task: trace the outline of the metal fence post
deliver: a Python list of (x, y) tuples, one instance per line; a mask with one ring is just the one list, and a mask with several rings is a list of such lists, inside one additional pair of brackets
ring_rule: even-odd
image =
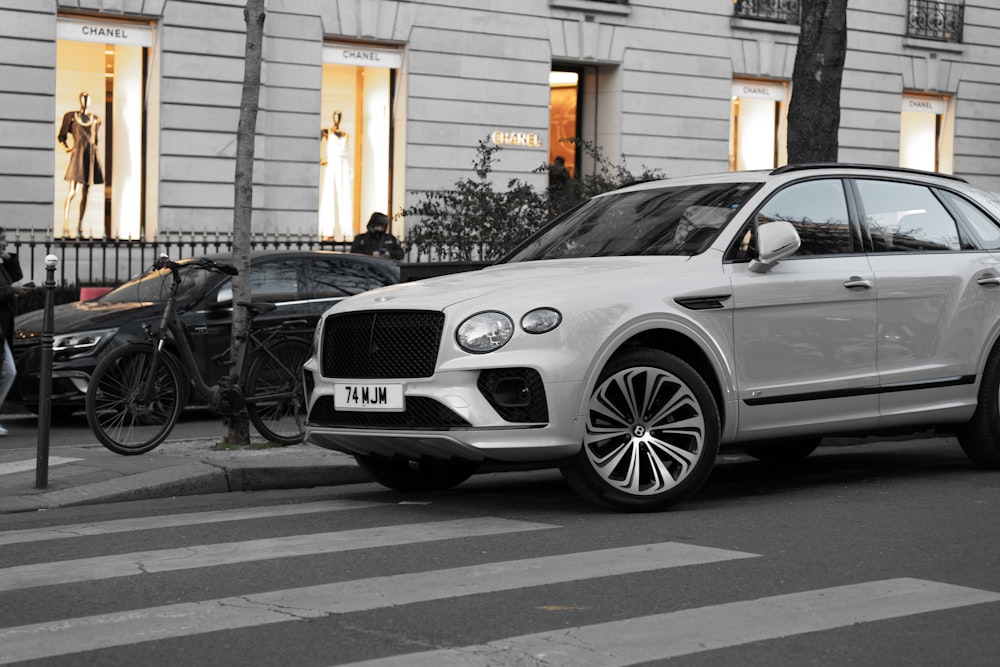
[(51, 410), (54, 310), (55, 271), (58, 264), (58, 256), (50, 254), (45, 259), (46, 280), (44, 284), (45, 296), (42, 334), (41, 339), (41, 361), (40, 374), (36, 476), (35, 488), (43, 489), (47, 488)]

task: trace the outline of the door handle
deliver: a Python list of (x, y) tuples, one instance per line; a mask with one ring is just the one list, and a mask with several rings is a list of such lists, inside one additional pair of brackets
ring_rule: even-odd
[(862, 278), (857, 276), (853, 276), (843, 283), (846, 288), (862, 288), (867, 289), (871, 288), (875, 285), (871, 280)]
[(985, 276), (977, 280), (977, 284), (985, 286), (995, 286), (1000, 285), (1000, 276)]

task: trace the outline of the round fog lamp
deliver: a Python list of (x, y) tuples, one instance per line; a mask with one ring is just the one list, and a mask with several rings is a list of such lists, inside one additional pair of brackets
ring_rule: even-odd
[(554, 329), (561, 323), (561, 313), (553, 308), (538, 308), (527, 313), (522, 317), (521, 324), (522, 329), (528, 333), (535, 334), (545, 333)]

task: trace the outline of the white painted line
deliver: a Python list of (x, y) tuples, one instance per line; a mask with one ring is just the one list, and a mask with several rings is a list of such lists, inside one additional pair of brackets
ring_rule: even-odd
[(237, 521), (315, 513), (393, 506), (392, 504), (363, 501), (341, 500), (330, 500), (296, 504), (168, 515), (117, 520), (102, 522), (56, 526), (42, 528), (13, 530), (0, 532), (0, 546), (4, 545), (67, 538), (104, 535), (128, 532), (233, 521)]
[(678, 567), (757, 557), (753, 554), (674, 543), (656, 544), (510, 561), (433, 571), (410, 573), (196, 602), (133, 610), (0, 629), (0, 664), (62, 655), (216, 631), (252, 627), (430, 601)]
[[(4, 475), (24, 472), (36, 469), (37, 463), (36, 459), (27, 460), (4, 463), (0, 463), (0, 475)], [(47, 463), (51, 467), (82, 460), (84, 459), (50, 456)]]
[(978, 604), (1000, 602), (1000, 594), (987, 591), (915, 579), (895, 579), (818, 590), (674, 612), (609, 623), (570, 628), (494, 641), (482, 645), (401, 655), (383, 659), (352, 663), (353, 667), (467, 667), (479, 665), (518, 664), (583, 667), (616, 667), (663, 660), (705, 651), (877, 621)]
[(286, 536), (266, 539), (192, 546), (179, 548), (111, 555), (80, 559), (32, 564), (0, 569), (0, 592), (32, 587), (101, 580), (161, 572), (165, 572), (297, 556), (330, 553), (369, 548), (555, 528), (559, 526), (489, 517), (389, 526), (344, 531)]

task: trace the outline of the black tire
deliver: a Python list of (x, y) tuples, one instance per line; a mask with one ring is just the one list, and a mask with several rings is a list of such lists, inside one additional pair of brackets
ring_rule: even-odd
[(720, 421), (717, 406), (707, 384), (692, 367), (674, 355), (654, 349), (636, 349), (613, 359), (602, 372), (589, 402), (583, 448), (572, 463), (561, 470), (571, 486), (584, 497), (615, 510), (635, 512), (660, 511), (690, 496), (704, 483), (713, 468), (719, 447)]
[(821, 442), (822, 437), (815, 437), (769, 443), (756, 444), (744, 447), (745, 453), (752, 457), (765, 462), (779, 464), (793, 464), (804, 460), (818, 448)]
[[(161, 444), (173, 429), (186, 403), (187, 392), (177, 362), (166, 352), (158, 356), (157, 368), (153, 370), (153, 349), (150, 344), (130, 343), (113, 351), (98, 364), (90, 378), (86, 399), (86, 413), (91, 430), (103, 445), (112, 451), (124, 455), (134, 455), (146, 453)], [(154, 385), (151, 399), (141, 403), (138, 396), (146, 379), (153, 373)]]
[(362, 469), (369, 473), (371, 477), (384, 486), (398, 491), (413, 492), (433, 491), (449, 489), (460, 484), (469, 478), (479, 466), (478, 462), (455, 459), (429, 459), (411, 460), (400, 457), (386, 457), (374, 455), (356, 455), (355, 457)]
[(995, 349), (988, 359), (979, 388), (977, 408), (971, 420), (960, 428), (957, 433), (959, 442), (967, 457), (979, 466), (990, 469), (1000, 469), (1000, 349)]
[(297, 444), (303, 441), (305, 433), (306, 403), (303, 382), (302, 367), (311, 353), (311, 343), (300, 338), (282, 338), (268, 345), (266, 349), (257, 351), (257, 355), (250, 367), (244, 389), (247, 400), (248, 417), (261, 436), (274, 443), (285, 445)]

